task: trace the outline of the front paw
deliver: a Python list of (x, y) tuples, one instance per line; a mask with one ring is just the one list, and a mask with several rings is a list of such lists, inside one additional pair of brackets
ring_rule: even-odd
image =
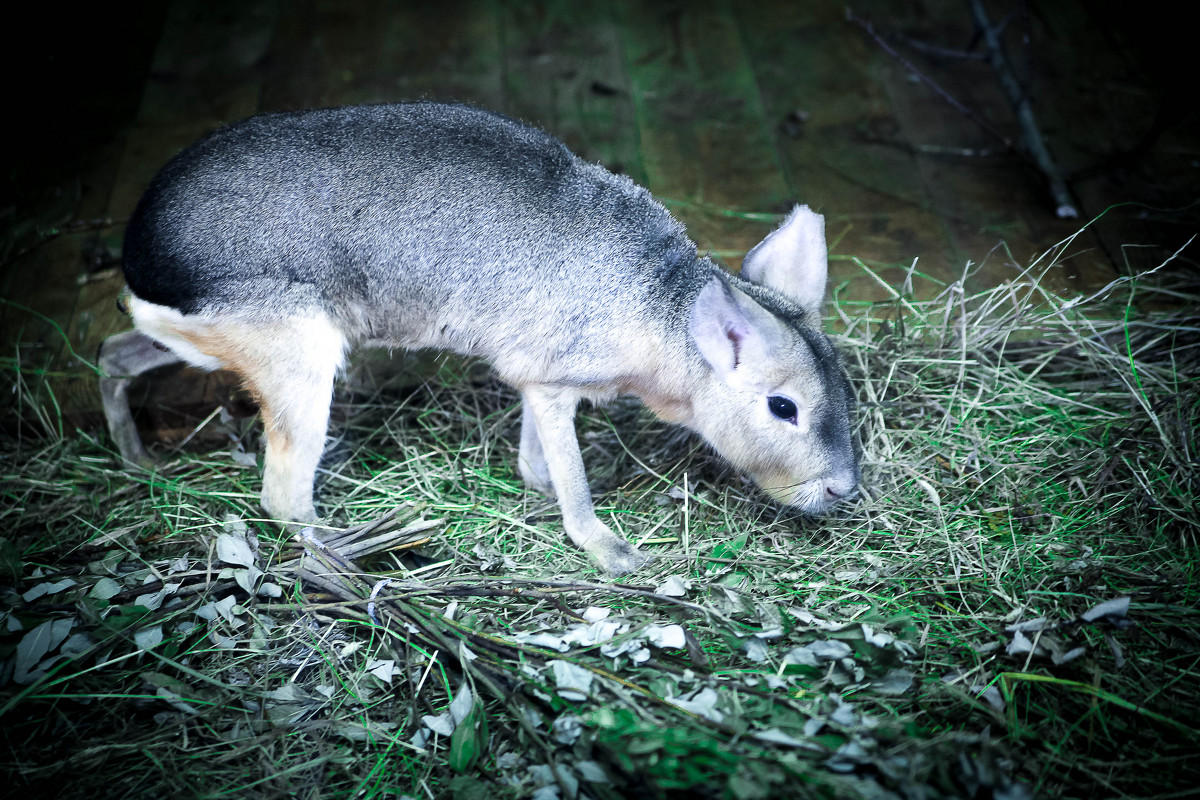
[(605, 571), (614, 576), (621, 576), (634, 572), (651, 561), (651, 556), (639, 550), (627, 541), (614, 536), (612, 540), (588, 548), (589, 553), (592, 557)]

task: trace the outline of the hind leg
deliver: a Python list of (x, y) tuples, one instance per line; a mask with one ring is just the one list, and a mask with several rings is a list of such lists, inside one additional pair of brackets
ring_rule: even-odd
[(128, 390), (134, 378), (152, 369), (181, 362), (182, 358), (139, 331), (133, 330), (109, 336), (101, 345), (98, 361), (104, 375), (98, 381), (108, 430), (126, 465), (147, 467), (153, 465), (153, 460), (146, 451), (134, 423), (128, 399)]
[(343, 359), (346, 340), (326, 320), (304, 320), (272, 326), (272, 335), (260, 338), (260, 331), (252, 332), (253, 340), (242, 343), (243, 357), (231, 366), (244, 377), (249, 388), (259, 402), (266, 440), (266, 450), (261, 503), (267, 513), (278, 519), (308, 522), (317, 519), (312, 498), (316, 469), (324, 448), (334, 381)]
[[(260, 402), (266, 440), (266, 450), (261, 505), (267, 513), (278, 519), (308, 522), (317, 518), (313, 502), (313, 493), (316, 469), (324, 449), (334, 380), (338, 363), (307, 358), (302, 361), (303, 369), (295, 372), (273, 369), (248, 376), (248, 383)], [(300, 364), (294, 359), (289, 362), (293, 367)]]
[(266, 438), (266, 452), (261, 500), (265, 512), (280, 520), (310, 521), (316, 518), (312, 495), (317, 464), (323, 452), (334, 379), (342, 365), (347, 344), (344, 336), (325, 315), (256, 322), (244, 318), (212, 316), (185, 316), (169, 308), (133, 299), (130, 307), (138, 326), (185, 356), (188, 361), (208, 368), (223, 367), (238, 373), (259, 404)]

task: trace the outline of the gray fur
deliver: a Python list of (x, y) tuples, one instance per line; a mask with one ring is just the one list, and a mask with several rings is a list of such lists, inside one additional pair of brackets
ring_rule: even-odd
[[(137, 328), (202, 367), (225, 366), (243, 374), (263, 405), (269, 433), (263, 504), (288, 520), (312, 516), (311, 473), (323, 439), (332, 377), (346, 348), (367, 344), (448, 349), (488, 359), (500, 377), (523, 392), (520, 472), (531, 487), (558, 493), (569, 535), (611, 572), (630, 571), (645, 558), (595, 519), (572, 425), (577, 401), (634, 393), (665, 419), (689, 425), (783, 501), (814, 512), (853, 492), (859, 474), (849, 434), (850, 390), (828, 340), (820, 331), (818, 309), (825, 282), (823, 222), (802, 207), (747, 257), (744, 281), (698, 255), (682, 226), (644, 189), (570, 153), (559, 141), (531, 127), (470, 106), (416, 103), (260, 115), (219, 130), (182, 152), (154, 179), (129, 224), (123, 260)], [(127, 336), (105, 347), (106, 397), (125, 399), (117, 383), (136, 373), (128, 352), (150, 352)], [(110, 427), (127, 461), (143, 460), (145, 452), (130, 443), (128, 413), (106, 404)], [(802, 410), (792, 425), (765, 412), (768, 394), (791, 396)]]

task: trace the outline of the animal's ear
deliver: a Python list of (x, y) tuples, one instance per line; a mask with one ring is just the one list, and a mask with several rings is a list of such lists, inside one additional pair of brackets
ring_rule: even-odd
[(823, 217), (802, 205), (795, 207), (780, 227), (773, 231), (747, 254), (740, 273), (743, 278), (779, 291), (807, 312), (818, 314), (824, 299), (827, 278), (828, 260)]
[(749, 296), (714, 277), (702, 289), (691, 309), (690, 331), (702, 355), (722, 381), (737, 388), (753, 391), (765, 390), (764, 382), (768, 366), (781, 348), (789, 343), (789, 335), (784, 325)]

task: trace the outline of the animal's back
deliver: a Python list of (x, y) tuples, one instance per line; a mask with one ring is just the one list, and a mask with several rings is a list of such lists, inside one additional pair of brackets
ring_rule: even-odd
[(579, 159), (553, 137), (507, 118), (467, 106), (413, 103), (261, 115), (222, 129), (185, 150), (163, 169), (142, 200), (128, 228), (124, 260), (127, 282), (137, 297), (187, 313), (235, 314), (264, 318), (319, 310), (338, 321), (349, 336), (407, 344), (449, 347), (469, 352), (482, 330), (510, 324), (518, 341), (522, 334), (521, 319), (538, 319), (557, 328), (569, 326), (613, 333), (613, 304), (635, 317), (661, 302), (663, 293), (687, 294), (698, 290), (695, 249), (680, 225), (642, 187)]

